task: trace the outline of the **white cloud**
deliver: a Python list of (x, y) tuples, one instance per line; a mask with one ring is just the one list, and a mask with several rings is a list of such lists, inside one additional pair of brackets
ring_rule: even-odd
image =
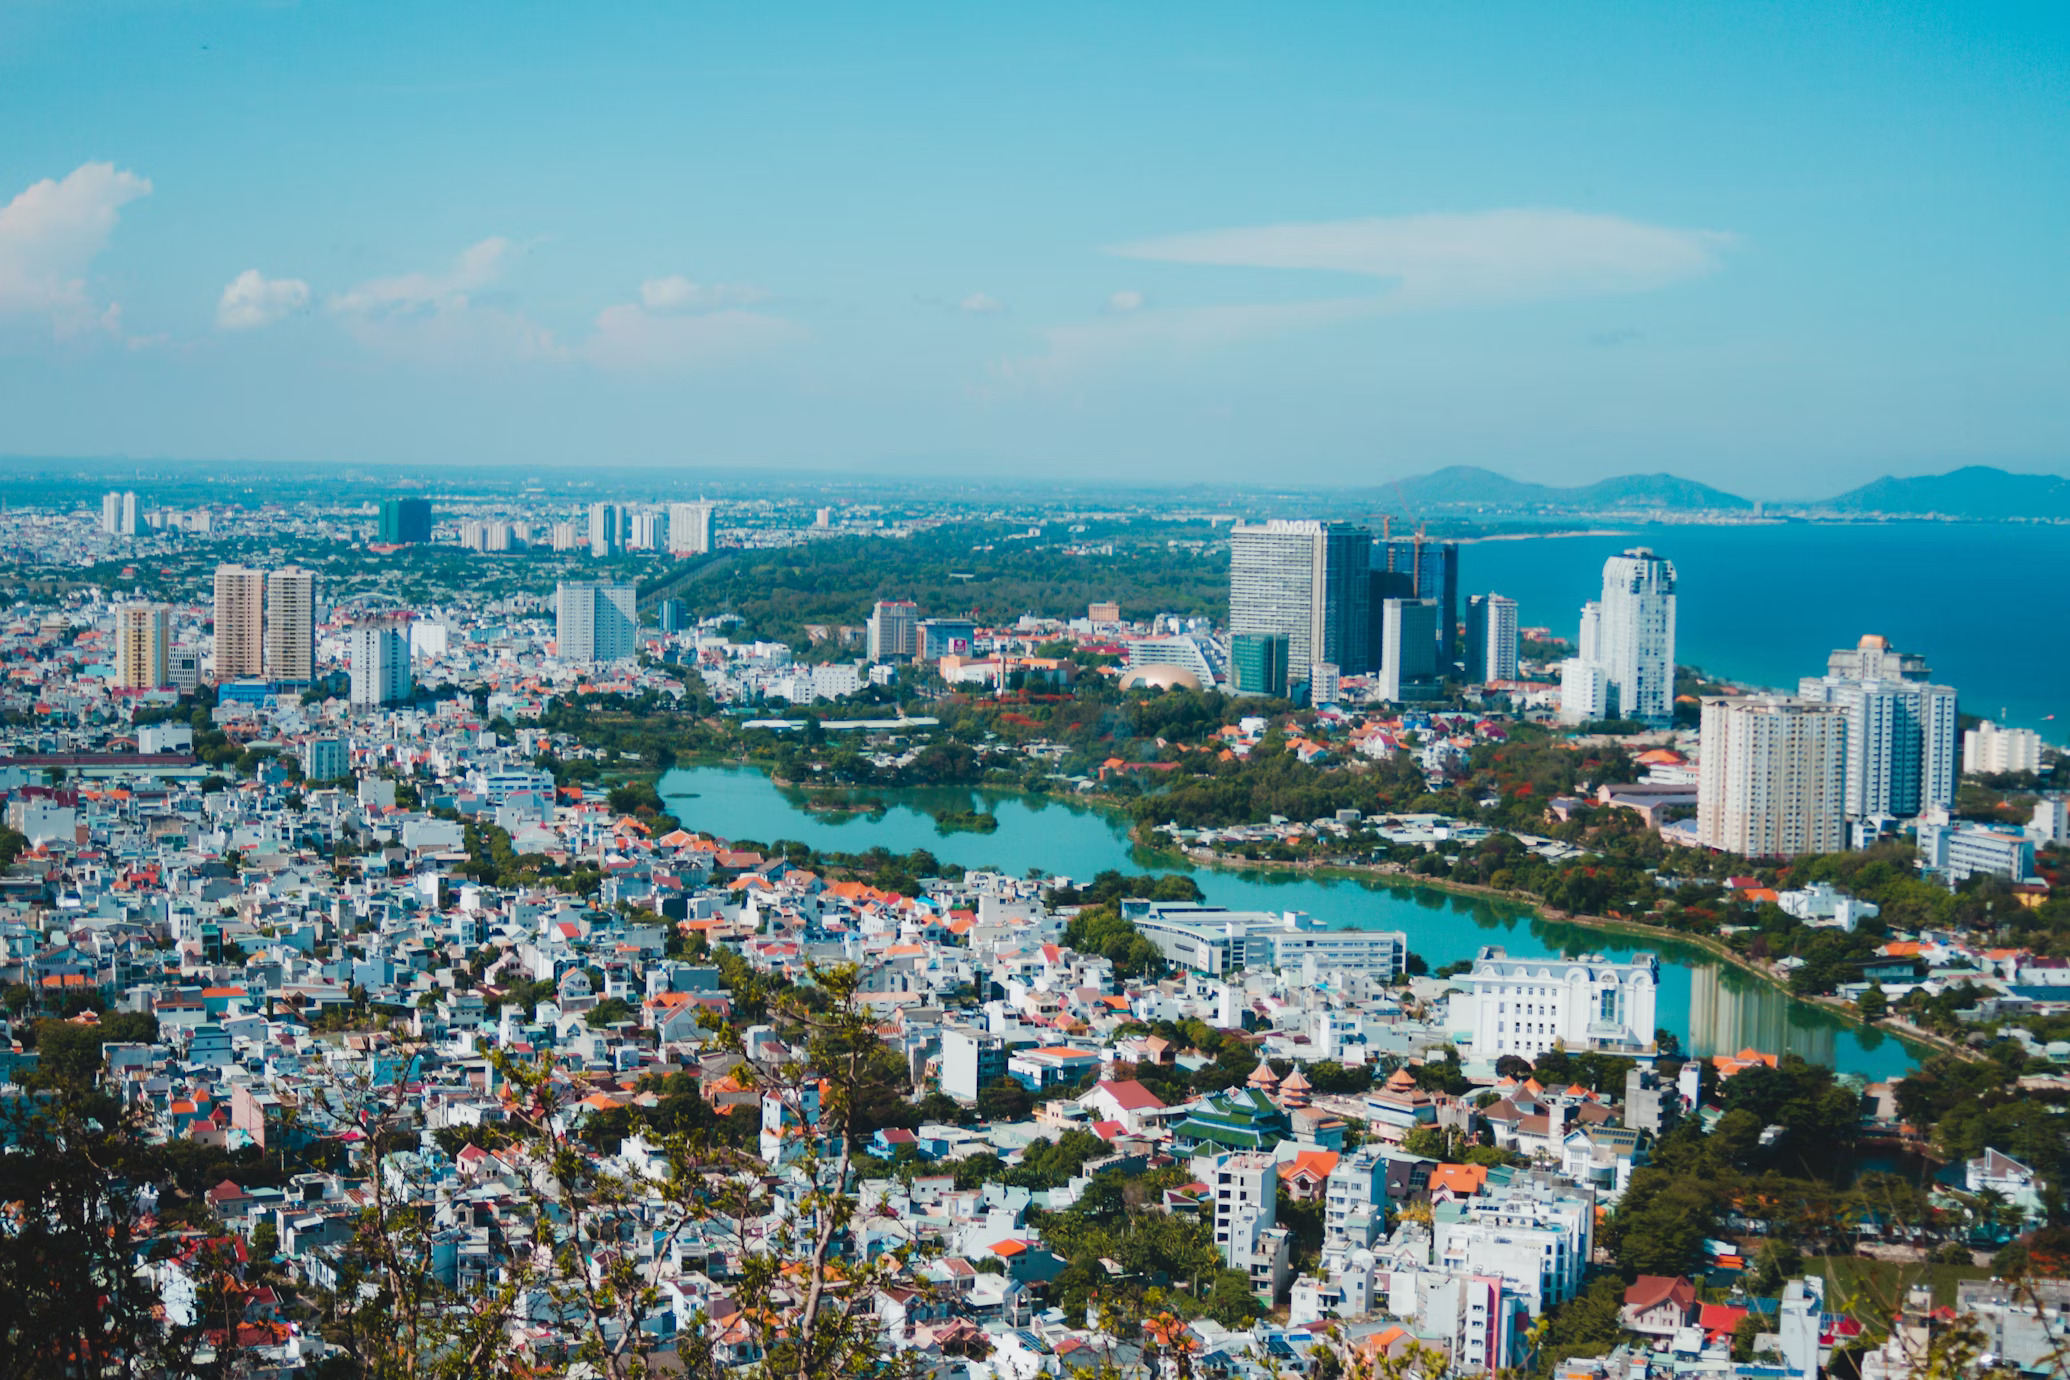
[(719, 307), (748, 305), (763, 300), (766, 295), (759, 289), (743, 284), (698, 284), (680, 275), (669, 275), (641, 283), (641, 304), (647, 311), (659, 314), (710, 309)]
[(31, 185), (0, 210), (0, 316), (46, 316), (60, 335), (71, 335), (98, 328), (119, 333), (119, 306), (98, 307), (89, 296), (84, 276), (92, 261), (109, 242), (122, 206), (151, 192), (151, 182), (108, 163), (87, 163), (59, 180), (45, 179)]
[(1005, 313), (1006, 307), (1002, 302), (983, 292), (974, 292), (961, 300), (958, 304), (958, 309), (964, 313), (980, 315), (993, 315)]
[(1216, 230), (1154, 239), (1116, 247), (1111, 252), (1127, 258), (1189, 264), (1331, 271), (1395, 281), (1392, 308), (1400, 310), (1489, 305), (1649, 291), (1714, 272), (1735, 237), (1722, 232), (1653, 226), (1617, 217), (1556, 209), (1511, 209), (1467, 214), (1436, 214)]
[(357, 339), (371, 348), (428, 363), (451, 364), (484, 360), (533, 361), (563, 358), (568, 354), (549, 330), (512, 307), (479, 301), (477, 294), (498, 282), (517, 252), (515, 244), (502, 237), (490, 237), (464, 250), (447, 269), (369, 280), (334, 297), (329, 305)]
[(1132, 313), (1143, 309), (1147, 303), (1143, 292), (1131, 289), (1125, 289), (1111, 293), (1105, 305), (1105, 310), (1111, 314), (1120, 315)]
[(444, 272), (417, 272), (392, 277), (369, 280), (332, 299), (333, 310), (350, 315), (402, 314), (446, 307), (466, 307), (468, 295), (497, 282), (516, 249), (510, 240), (493, 236), (465, 249)]
[(803, 336), (802, 328), (777, 315), (745, 309), (767, 296), (760, 289), (740, 284), (700, 285), (678, 274), (644, 281), (638, 302), (609, 306), (598, 314), (592, 334), (581, 348), (582, 356), (600, 368), (628, 372), (647, 372), (710, 366), (764, 351)]
[(309, 285), (300, 279), (266, 279), (257, 269), (247, 269), (224, 288), (217, 309), (217, 325), (223, 330), (246, 330), (270, 325), (307, 307), (311, 298)]
[(1248, 339), (1268, 337), (1378, 314), (1381, 309), (1379, 298), (1355, 297), (1285, 303), (1218, 305), (1190, 308), (1156, 309), (1147, 307), (1095, 320), (1058, 326), (1041, 332), (1048, 351), (1042, 356), (1002, 361), (994, 369), (1002, 377), (1014, 382), (1049, 383), (1113, 359), (1146, 352), (1172, 353), (1217, 347)]

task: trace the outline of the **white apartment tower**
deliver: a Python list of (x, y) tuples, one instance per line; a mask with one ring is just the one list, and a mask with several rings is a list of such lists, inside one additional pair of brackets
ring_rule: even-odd
[(1986, 720), (1963, 737), (1963, 773), (1988, 774), (2026, 772), (2039, 772), (2042, 765), (2042, 738), (2032, 730), (2007, 728)]
[(307, 682), (314, 677), (314, 573), (300, 567), (289, 567), (267, 573), (264, 639), (266, 675), (275, 680)]
[(168, 609), (163, 605), (144, 603), (124, 603), (114, 609), (115, 666), (114, 689), (138, 691), (158, 689), (171, 683), (169, 669), (170, 634)]
[(218, 567), (214, 580), (214, 677), (219, 682), (265, 675), (263, 627), (266, 578), (264, 571), (227, 563)]
[(1703, 845), (1748, 857), (1782, 857), (1842, 851), (1849, 845), (1846, 814), (1848, 747), (1847, 713), (1839, 706), (1777, 696), (1706, 698), (1702, 706), (1698, 817), (1698, 834)]
[(1829, 659), (1828, 675), (1800, 680), (1799, 699), (1840, 707), (1847, 719), (1846, 814), (1854, 821), (1895, 821), (1951, 807), (1955, 796), (1960, 733), (1956, 690), (1926, 681), (1930, 671), (1922, 657), (1894, 651), (1883, 637), (1864, 636), (1856, 648), (1835, 651)]
[(566, 664), (589, 665), (627, 660), (634, 656), (637, 642), (637, 591), (634, 585), (593, 582), (561, 582), (556, 590), (556, 634), (559, 659)]
[(867, 653), (870, 660), (876, 662), (916, 658), (921, 650), (917, 604), (910, 601), (877, 601), (867, 621)]
[(1609, 559), (1604, 566), (1599, 656), (1616, 694), (1619, 717), (1655, 724), (1670, 723), (1673, 715), (1675, 652), (1675, 571), (1672, 563), (1641, 546)]
[(1486, 681), (1514, 681), (1517, 677), (1519, 622), (1516, 600), (1497, 594), (1491, 594), (1486, 598), (1484, 619), (1485, 639), (1481, 654)]
[(347, 633), (350, 676), (350, 703), (355, 709), (371, 708), (408, 700), (412, 691), (411, 643), (406, 621), (387, 619), (359, 623)]
[(700, 501), (693, 503), (673, 503), (668, 510), (667, 533), (668, 550), (671, 554), (682, 555), (706, 554), (712, 551), (715, 504)]

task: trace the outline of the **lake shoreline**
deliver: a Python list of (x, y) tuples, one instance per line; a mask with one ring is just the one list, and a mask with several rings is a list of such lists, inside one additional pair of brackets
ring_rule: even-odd
[[(780, 781), (765, 762), (714, 754), (678, 765), (682, 768), (751, 769), (782, 790), (811, 800), (848, 793), (869, 793), (881, 801), (900, 792), (931, 790), (970, 793), (1031, 803), (1068, 805), (1126, 824), (1126, 842), (1147, 870), (1172, 870), (1173, 864), (1242, 880), (1243, 874), (1277, 874), (1380, 884), (1397, 896), (1421, 892), (1495, 902), (1513, 908), (1518, 918), (1572, 926), (1635, 940), (1685, 944), (1709, 962), (1745, 973), (1790, 1002), (1799, 1003), (1857, 1032), (1870, 1031), (1897, 1042), (1914, 1064), (1933, 1051), (1968, 1059), (1976, 1056), (1962, 1046), (1894, 1020), (1871, 1024), (1862, 1020), (1850, 1004), (1831, 997), (1807, 996), (1790, 991), (1786, 981), (1710, 936), (1687, 934), (1608, 916), (1569, 915), (1547, 907), (1535, 897), (1447, 879), (1416, 876), (1387, 865), (1334, 862), (1256, 860), (1146, 841), (1120, 801), (1101, 792), (1065, 795), (1000, 785), (925, 787), (854, 786)], [(835, 812), (801, 803), (793, 807), (819, 816)], [(907, 802), (910, 807), (930, 816), (934, 809)], [(1075, 870), (1060, 874), (1084, 882)]]

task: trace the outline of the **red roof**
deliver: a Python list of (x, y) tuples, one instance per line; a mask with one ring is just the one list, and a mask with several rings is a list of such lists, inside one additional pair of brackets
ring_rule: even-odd
[(1104, 1090), (1119, 1108), (1126, 1111), (1162, 1110), (1166, 1105), (1146, 1087), (1136, 1080), (1125, 1080), (1115, 1081), (1103, 1080), (1097, 1084), (1096, 1091)]

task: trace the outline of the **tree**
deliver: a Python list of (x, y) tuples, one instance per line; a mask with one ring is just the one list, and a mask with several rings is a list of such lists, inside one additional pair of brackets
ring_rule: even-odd
[(976, 1102), (977, 1111), (984, 1121), (1007, 1122), (1025, 1120), (1033, 1110), (1033, 1100), (1025, 1087), (1010, 1077), (1003, 1075), (980, 1088)]
[(1888, 1012), (1888, 1000), (1880, 984), (1872, 984), (1858, 999), (1856, 1003), (1857, 1011), (1863, 1020), (1873, 1023), (1882, 1020)]

